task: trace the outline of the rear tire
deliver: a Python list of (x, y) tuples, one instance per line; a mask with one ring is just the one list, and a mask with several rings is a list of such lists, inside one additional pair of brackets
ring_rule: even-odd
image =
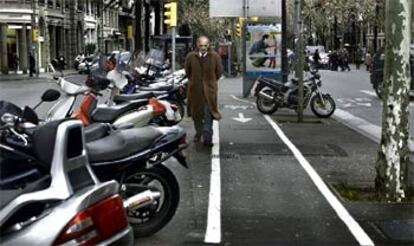
[(256, 98), (256, 102), (257, 108), (261, 113), (266, 114), (273, 114), (278, 108), (276, 102), (273, 100), (271, 100), (260, 95), (259, 93), (262, 92), (268, 95), (273, 97), (274, 96), (274, 92), (270, 88), (266, 88), (261, 89), (257, 95)]
[(130, 225), (133, 227), (135, 237), (145, 237), (153, 235), (161, 229), (171, 220), (175, 213), (179, 204), (180, 196), (179, 185), (173, 173), (166, 167), (162, 164), (159, 164), (151, 168), (139, 171), (133, 176), (129, 178), (123, 183), (127, 188), (123, 193), (124, 197), (130, 197), (137, 194), (137, 192), (128, 192), (128, 184), (135, 186), (134, 191), (138, 188), (144, 190), (158, 191), (161, 193), (161, 197), (152, 204), (143, 208), (137, 209), (132, 211), (128, 209), (127, 214)]
[(318, 95), (313, 96), (310, 102), (310, 106), (313, 113), (319, 117), (322, 118), (327, 118), (331, 116), (334, 112), (336, 108), (336, 106), (335, 102), (331, 96), (326, 94), (323, 94), (322, 96), (324, 100), (325, 104), (326, 105), (322, 105), (322, 103)]

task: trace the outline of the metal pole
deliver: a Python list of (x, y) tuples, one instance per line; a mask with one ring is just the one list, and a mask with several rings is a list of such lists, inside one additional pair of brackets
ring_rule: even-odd
[(176, 41), (176, 27), (172, 27), (172, 35), (171, 33), (172, 37), (172, 72), (174, 75), (175, 69), (175, 57)]
[(37, 21), (36, 20), (37, 8), (38, 0), (35, 0), (31, 2), (32, 4), (32, 10), (33, 12), (31, 18), (31, 23), (32, 37), (29, 37), (33, 39), (31, 50), (32, 48), (32, 55), (34, 56), (35, 60), (35, 70), (36, 77), (39, 77), (39, 66), (40, 68), (39, 59), (39, 55), (41, 54), (38, 54), (39, 40), (33, 41), (34, 31), (38, 29)]
[(298, 100), (298, 122), (303, 122), (304, 100), (304, 84), (303, 77), (304, 57), (303, 36), (303, 20), (302, 7), (304, 3), (304, 0), (300, 0), (299, 11), (298, 28), (299, 32), (298, 51), (297, 57), (298, 57), (297, 69), (299, 77)]
[(228, 71), (227, 69), (228, 73), (228, 76), (231, 77), (231, 60), (232, 62), (231, 53), (231, 44), (229, 41), (227, 44), (227, 54), (228, 54), (227, 59)]
[(242, 29), (242, 40), (241, 38), (242, 46), (242, 56), (243, 70), (242, 68), (243, 76), (243, 97), (247, 97), (250, 93), (249, 88), (250, 90), (246, 76), (246, 58), (247, 60), (246, 53), (247, 48), (246, 45), (247, 23), (248, 11), (249, 5), (248, 0), (244, 0), (243, 9), (243, 15), (244, 19)]
[(288, 69), (287, 50), (287, 27), (286, 4), (286, 0), (282, 0), (282, 62), (282, 80), (283, 82), (287, 82), (288, 78)]

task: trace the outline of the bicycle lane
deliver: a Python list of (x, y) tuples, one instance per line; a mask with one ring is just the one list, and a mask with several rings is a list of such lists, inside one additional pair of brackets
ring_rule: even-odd
[[(256, 245), (304, 244), (311, 245), (356, 245), (360, 244), (314, 184), (310, 177), (287, 146), (278, 136), (270, 124), (257, 110), (254, 106), (234, 100), (230, 95), (221, 93), (220, 97), (221, 111), (224, 117), (220, 122), (220, 151), (221, 175), (221, 243), (227, 245), (251, 244)], [(232, 118), (242, 119), (252, 119), (244, 124)]]

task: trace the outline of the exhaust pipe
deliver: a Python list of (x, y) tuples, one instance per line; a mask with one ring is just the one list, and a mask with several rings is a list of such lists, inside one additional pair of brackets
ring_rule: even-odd
[(259, 96), (263, 97), (270, 100), (274, 100), (274, 97), (271, 96), (263, 92), (264, 91), (259, 91)]
[(153, 192), (149, 190), (145, 191), (137, 194), (123, 201), (124, 208), (128, 209), (129, 210), (133, 210), (141, 208), (147, 206), (151, 204), (158, 198), (161, 196), (161, 192)]

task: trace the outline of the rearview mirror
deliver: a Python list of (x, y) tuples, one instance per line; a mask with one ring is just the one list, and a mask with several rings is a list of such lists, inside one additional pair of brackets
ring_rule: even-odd
[(57, 100), (60, 96), (60, 92), (56, 90), (52, 89), (47, 89), (49, 90), (45, 91), (41, 97), (41, 100), (45, 102), (51, 102)]

